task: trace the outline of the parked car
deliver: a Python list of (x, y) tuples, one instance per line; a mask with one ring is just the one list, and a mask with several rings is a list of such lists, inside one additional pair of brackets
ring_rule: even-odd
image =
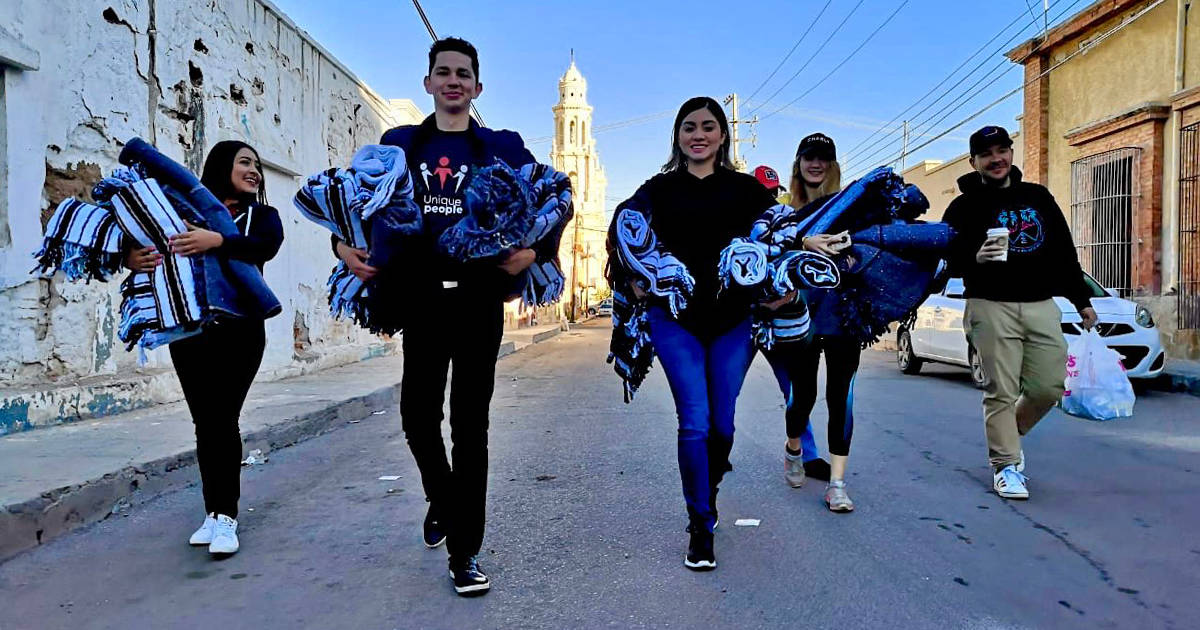
[(587, 311), (589, 316), (596, 316), (600, 315), (605, 316), (611, 315), (612, 311), (612, 298), (606, 298), (597, 304), (590, 306)]
[[(953, 277), (942, 292), (930, 296), (918, 309), (916, 319), (911, 328), (900, 327), (897, 332), (897, 365), (904, 374), (917, 374), (925, 362), (943, 363), (967, 367), (976, 386), (981, 388), (987, 380), (981, 362), (966, 338), (963, 323), (963, 316), (966, 302), (963, 296), (963, 281)], [(1132, 379), (1149, 379), (1158, 376), (1164, 368), (1165, 358), (1157, 328), (1148, 310), (1132, 301), (1118, 297), (1115, 291), (1107, 290), (1085, 272), (1085, 280), (1093, 291), (1091, 302), (1099, 318), (1096, 328), (1108, 346), (1120, 353), (1127, 375)], [(1082, 333), (1080, 314), (1069, 301), (1062, 297), (1054, 299), (1062, 312), (1062, 331), (1068, 342)]]

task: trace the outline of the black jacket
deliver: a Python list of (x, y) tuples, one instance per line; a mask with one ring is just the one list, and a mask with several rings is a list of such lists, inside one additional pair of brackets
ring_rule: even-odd
[[(964, 279), (965, 297), (1010, 302), (1033, 302), (1060, 296), (1067, 298), (1079, 310), (1090, 306), (1091, 290), (1085, 282), (1070, 231), (1063, 213), (1048, 190), (1040, 185), (1022, 181), (1021, 172), (1014, 165), (1010, 175), (1010, 186), (1002, 188), (986, 182), (978, 172), (971, 172), (957, 179), (961, 194), (947, 208), (943, 220), (955, 229), (957, 235), (952, 243), (950, 261), (952, 273)], [(1009, 251), (1007, 261), (978, 263), (974, 257), (986, 239), (986, 230), (1005, 226), (1009, 231)]]

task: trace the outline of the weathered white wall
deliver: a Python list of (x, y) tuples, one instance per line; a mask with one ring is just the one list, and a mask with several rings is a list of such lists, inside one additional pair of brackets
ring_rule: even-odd
[[(87, 196), (92, 183), (115, 167), (122, 142), (135, 135), (151, 141), (163, 152), (199, 172), (206, 151), (219, 140), (242, 139), (256, 147), (267, 164), (267, 189), (271, 203), (281, 211), (286, 237), (282, 253), (266, 267), (267, 280), (284, 303), (284, 313), (268, 322), (268, 348), (262, 369), (274, 377), (310, 367), (354, 360), (379, 349), (379, 339), (328, 318), (323, 284), (333, 263), (327, 234), (298, 216), (290, 201), (299, 175), (346, 163), (357, 146), (377, 140), (382, 130), (397, 124), (416, 122), (420, 113), (409, 101), (388, 102), (374, 93), (264, 0), (0, 0), (0, 11), (9, 34), (40, 55), (40, 68), (30, 72), (4, 66), (0, 153), (7, 170), (0, 220), (6, 222), (11, 242), (0, 247), (0, 385), (39, 388), (55, 383), (78, 383), (81, 377), (127, 378), (136, 366), (136, 353), (127, 353), (115, 337), (119, 297), (116, 282), (81, 285), (35, 278), (28, 273), (49, 211), (65, 196)], [(147, 368), (170, 366), (164, 349), (151, 354)]]

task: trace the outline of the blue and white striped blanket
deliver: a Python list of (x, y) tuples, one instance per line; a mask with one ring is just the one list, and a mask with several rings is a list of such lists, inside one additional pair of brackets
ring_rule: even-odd
[[(760, 302), (777, 301), (792, 292), (804, 288), (834, 288), (840, 283), (840, 273), (834, 261), (820, 254), (794, 249), (800, 235), (796, 218), (796, 210), (780, 203), (767, 210), (753, 225), (750, 238), (737, 238), (722, 252), (718, 267), (723, 289), (737, 286), (748, 290), (750, 298)], [(769, 349), (776, 343), (805, 341), (809, 336), (811, 321), (803, 296), (797, 295), (795, 300), (775, 311), (756, 309), (752, 329), (755, 342), (760, 348)]]
[[(294, 197), (294, 205), (306, 218), (330, 230), (337, 238), (353, 248), (368, 250), (370, 245), (366, 222), (378, 213), (388, 214), (390, 220), (402, 215), (419, 233), (421, 216), (413, 197), (413, 184), (403, 150), (394, 146), (366, 145), (355, 154), (348, 169), (332, 168), (309, 177)], [(376, 332), (390, 332), (376, 329), (371, 320), (367, 300), (369, 289), (362, 281), (351, 273), (345, 262), (339, 260), (327, 281), (328, 297), (331, 313), (335, 318), (348, 317), (358, 324)]]
[[(370, 264), (385, 269), (409, 240), (424, 229), (420, 209), (412, 199), (413, 187), (402, 149), (393, 146), (367, 145), (357, 153), (350, 169), (331, 169), (310, 177), (307, 184), (296, 194), (295, 205), (307, 218), (327, 228), (352, 247), (370, 250)], [(445, 254), (461, 261), (500, 258), (516, 249), (535, 248), (561, 233), (562, 226), (573, 217), (572, 189), (568, 176), (542, 164), (527, 164), (517, 172), (499, 160), (494, 165), (475, 170), (464, 191), (466, 214), (439, 237), (438, 248)], [(375, 332), (396, 333), (402, 323), (394, 316), (372, 317), (368, 287), (351, 274), (340, 260), (329, 280), (331, 311), (334, 317), (351, 316), (355, 322)], [(564, 278), (557, 259), (557, 239), (520, 278), (522, 300), (531, 307), (558, 301), (564, 289)]]
[[(184, 219), (168, 201), (163, 190), (155, 179), (143, 177), (134, 169), (119, 169), (94, 187), (93, 196), (100, 204), (91, 204), (73, 199), (62, 201), (48, 223), (42, 249), (34, 254), (37, 259), (36, 272), (51, 273), (56, 269), (62, 270), (70, 281), (84, 279), (107, 280), (121, 269), (121, 240), (141, 247), (153, 246), (160, 252), (169, 252), (169, 237), (188, 230)], [(200, 326), (208, 320), (201, 256), (189, 257), (165, 253), (161, 264), (150, 272), (134, 272), (122, 284), (122, 319), (117, 335), (130, 349), (137, 344), (145, 351), (200, 332)]]

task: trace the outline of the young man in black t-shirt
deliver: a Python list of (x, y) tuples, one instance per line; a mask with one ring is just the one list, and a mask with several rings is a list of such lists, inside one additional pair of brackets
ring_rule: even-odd
[[(483, 539), (486, 486), (488, 414), (503, 323), (503, 302), (514, 286), (513, 279), (533, 263), (557, 256), (557, 238), (548, 238), (531, 249), (516, 250), (498, 264), (459, 262), (441, 254), (435, 246), (439, 235), (465, 215), (464, 195), (472, 170), (502, 160), (514, 169), (535, 161), (516, 132), (485, 129), (470, 117), (470, 104), (482, 92), (477, 51), (470, 43), (454, 37), (436, 41), (429, 51), (429, 70), (423, 85), (434, 101), (435, 112), (419, 125), (400, 126), (385, 133), (380, 143), (403, 148), (415, 183), (414, 195), (423, 212), (423, 235), (404, 254), (404, 264), (380, 272), (367, 264), (368, 253), (338, 242), (337, 253), (355, 275), (366, 281), (382, 273), (374, 285), (396, 309), (404, 309), (404, 366), (400, 403), (403, 429), (420, 472), (429, 507), (424, 524), (424, 542), (431, 549), (447, 542), (450, 576), (460, 596), (487, 593), (491, 583), (475, 561)], [(450, 387), (451, 460), (447, 459), (441, 429), (447, 375), (451, 362), (454, 367)]]

